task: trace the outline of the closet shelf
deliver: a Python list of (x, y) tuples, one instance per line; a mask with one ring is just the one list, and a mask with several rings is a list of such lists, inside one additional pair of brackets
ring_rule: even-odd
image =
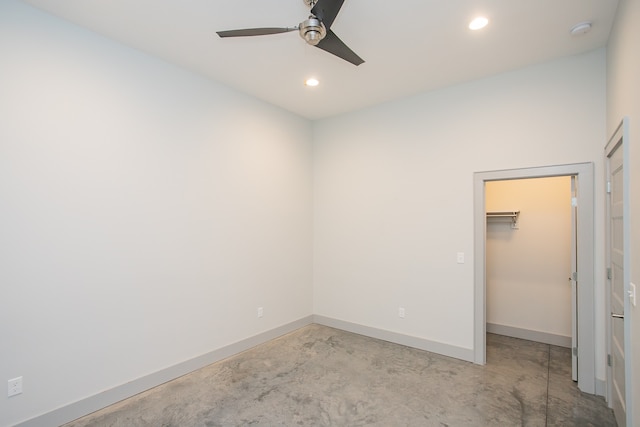
[(518, 220), (520, 211), (490, 211), (486, 212), (486, 216), (487, 220), (496, 219), (496, 220), (507, 219), (511, 220), (512, 224), (512, 228), (517, 229), (518, 227)]

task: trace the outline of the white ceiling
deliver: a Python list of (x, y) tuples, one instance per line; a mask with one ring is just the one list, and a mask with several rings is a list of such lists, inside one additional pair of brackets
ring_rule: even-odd
[[(327, 117), (417, 93), (451, 85), (594, 49), (606, 45), (618, 0), (346, 0), (332, 27), (333, 31), (366, 62), (358, 67), (305, 43), (296, 32), (267, 36), (220, 39), (214, 31), (258, 27), (293, 27), (308, 17), (309, 11), (302, 0), (23, 0), (28, 3), (128, 45), (189, 69), (310, 119)], [(490, 19), (490, 26), (478, 32), (467, 30), (467, 23), (480, 13)], [(593, 31), (578, 37), (569, 35), (570, 28), (578, 22), (593, 21)], [(310, 76), (316, 76), (321, 82), (317, 88), (305, 87), (304, 80)]]

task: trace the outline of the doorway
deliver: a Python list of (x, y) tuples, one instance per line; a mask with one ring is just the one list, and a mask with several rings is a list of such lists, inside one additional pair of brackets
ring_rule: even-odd
[(577, 338), (580, 344), (576, 349), (579, 365), (577, 374), (578, 386), (584, 392), (595, 394), (596, 387), (595, 374), (594, 298), (594, 221), (593, 217), (594, 207), (593, 163), (580, 163), (576, 164), (483, 172), (474, 173), (474, 289), (475, 293), (474, 298), (474, 362), (480, 364), (486, 364), (486, 299), (487, 295), (486, 280), (486, 235), (487, 231), (485, 197), (486, 199), (486, 182), (509, 180), (566, 176), (574, 177), (579, 190), (576, 194), (575, 203), (577, 207), (576, 228), (576, 237), (578, 244), (576, 281), (579, 289), (577, 300), (578, 327)]
[(487, 219), (486, 252), (487, 302), (486, 306), (487, 332), (568, 348), (578, 347), (572, 341), (576, 324), (576, 305), (571, 303), (575, 298), (572, 274), (577, 271), (573, 254), (576, 250), (576, 240), (572, 232), (575, 219), (572, 197), (575, 176), (560, 176), (554, 177), (536, 178), (485, 182)]

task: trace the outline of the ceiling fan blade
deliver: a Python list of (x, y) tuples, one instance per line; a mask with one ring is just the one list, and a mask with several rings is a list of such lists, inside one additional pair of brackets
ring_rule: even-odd
[(327, 35), (315, 46), (343, 59), (357, 66), (365, 62), (347, 46), (331, 30), (327, 30)]
[(311, 10), (311, 13), (322, 22), (325, 26), (326, 30), (329, 30), (336, 17), (340, 10), (345, 0), (318, 0), (317, 2)]
[(268, 28), (257, 28), (243, 29), (223, 31), (218, 31), (217, 33), (221, 38), (230, 37), (235, 37), (258, 36), (276, 34), (289, 32), (298, 30), (298, 27), (289, 27), (283, 28), (272, 27)]

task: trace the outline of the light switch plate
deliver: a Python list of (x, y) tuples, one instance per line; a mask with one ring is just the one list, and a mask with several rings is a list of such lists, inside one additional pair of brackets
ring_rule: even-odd
[(465, 256), (464, 252), (458, 252), (457, 255), (457, 263), (460, 264), (464, 264), (465, 260)]
[(636, 294), (637, 296), (636, 289), (636, 285), (632, 283), (630, 283), (629, 298), (631, 305), (635, 307), (636, 305)]

